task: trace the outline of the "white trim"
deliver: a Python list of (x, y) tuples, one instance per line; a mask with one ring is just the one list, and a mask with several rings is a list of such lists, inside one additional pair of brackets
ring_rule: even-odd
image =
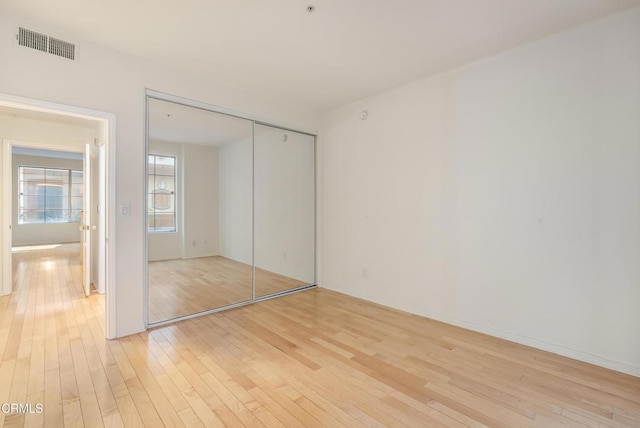
[[(143, 234), (142, 238), (143, 248), (143, 258), (142, 263), (144, 276), (143, 281), (144, 285), (143, 290), (143, 322), (146, 331), (149, 327), (149, 293), (148, 278), (149, 274), (148, 226), (149, 226), (148, 219), (148, 176), (149, 168), (148, 164), (149, 150), (149, 105), (148, 107), (149, 98), (146, 89), (144, 97), (144, 177), (143, 179), (144, 197), (142, 217), (143, 217)], [(184, 242), (182, 242), (181, 254), (184, 254)], [(182, 223), (180, 227), (185, 227)], [(182, 194), (182, 188), (180, 192)]]
[(106, 339), (113, 339), (117, 338), (116, 285), (116, 216), (117, 212), (116, 205), (116, 118), (114, 114), (108, 114), (107, 123), (108, 130), (106, 131), (108, 136), (105, 148), (106, 155), (106, 164), (105, 175), (106, 183), (105, 238), (106, 255), (105, 262), (105, 287)]
[(453, 317), (441, 314), (431, 312), (418, 315), (470, 330), (506, 340), (580, 361), (588, 363), (609, 369), (634, 376), (640, 377), (640, 365), (633, 364), (617, 361), (587, 352), (544, 341), (531, 337), (512, 332), (494, 328), (463, 320)]
[(171, 102), (182, 105), (222, 114), (252, 121), (258, 124), (274, 127), (294, 132), (315, 136), (319, 133), (313, 130), (297, 128), (297, 127), (280, 124), (258, 116), (243, 113), (230, 109), (207, 103), (191, 99), (173, 95), (150, 89), (146, 89), (145, 93), (148, 98)]
[(256, 122), (252, 120), (251, 154), (252, 167), (251, 170), (251, 214), (252, 218), (251, 225), (251, 255), (252, 277), (252, 302), (255, 302), (257, 297), (256, 292), (256, 280), (255, 235), (256, 226), (255, 205), (256, 196), (255, 192), (256, 184), (255, 180), (256, 158), (255, 154), (256, 152)]
[[(106, 321), (105, 326), (107, 339), (117, 338), (116, 319), (116, 297), (115, 276), (116, 270), (115, 235), (116, 220), (115, 183), (115, 151), (116, 119), (115, 114), (39, 100), (32, 99), (5, 94), (0, 94), (0, 105), (10, 107), (67, 116), (96, 120), (106, 123), (108, 136), (105, 147), (107, 158), (106, 172), (107, 202), (105, 208), (107, 223), (105, 239), (106, 253), (106, 278), (105, 289), (106, 293), (105, 304)], [(10, 254), (9, 250), (9, 265), (3, 278), (3, 293), (6, 289), (6, 277), (11, 277)], [(7, 260), (7, 234), (3, 234), (3, 263)], [(3, 210), (3, 226), (6, 231), (11, 224), (11, 215), (7, 216)], [(7, 169), (5, 164), (4, 178), (9, 174), (12, 168)], [(4, 191), (3, 201), (8, 197)], [(71, 151), (66, 147), (64, 151)]]
[(311, 289), (318, 288), (317, 284), (310, 284), (297, 288), (276, 293), (237, 303), (217, 308), (191, 314), (166, 320), (151, 324), (147, 327), (152, 329), (182, 321), (191, 319), (216, 313), (249, 305), (300, 292), (306, 291)]
[(81, 222), (82, 230), (82, 237), (81, 242), (85, 247), (81, 249), (83, 258), (83, 284), (86, 297), (91, 295), (91, 282), (94, 271), (91, 268), (93, 261), (93, 242), (91, 228), (93, 221), (93, 208), (92, 199), (96, 195), (92, 195), (93, 185), (92, 176), (93, 178), (91, 153), (93, 142), (85, 143), (85, 153), (83, 161), (84, 189), (83, 206), (84, 214)]
[(54, 114), (94, 120), (109, 120), (116, 117), (112, 114), (78, 107), (70, 106), (39, 100), (14, 96), (0, 93), (0, 105), (10, 107), (27, 110)]
[(434, 312), (426, 311), (415, 312), (398, 306), (392, 306), (385, 302), (372, 299), (368, 297), (356, 294), (350, 293), (339, 287), (326, 286), (328, 285), (319, 285), (322, 288), (395, 309), (469, 330), (505, 340), (580, 361), (616, 371), (640, 378), (640, 365), (631, 363), (618, 361), (580, 350), (552, 343), (528, 336), (513, 332), (495, 328), (444, 314)]
[[(107, 162), (104, 144), (97, 146), (98, 154), (98, 176), (103, 178), (98, 185), (98, 195), (97, 202), (99, 207), (103, 207), (98, 212), (98, 242), (106, 243), (106, 219), (104, 206), (106, 208), (106, 190), (107, 186), (106, 179), (106, 166)], [(99, 293), (105, 294), (106, 272), (106, 245), (98, 245), (98, 267), (97, 282), (96, 286)], [(108, 137), (105, 124), (103, 124), (101, 138), (104, 143)]]
[(84, 149), (79, 147), (67, 146), (56, 145), (52, 145), (45, 143), (34, 142), (14, 139), (8, 139), (12, 146), (28, 148), (33, 149), (39, 149), (55, 151), (59, 151), (75, 153), (80, 153), (84, 154)]
[(2, 286), (0, 289), (0, 295), (5, 296), (11, 294), (12, 290), (12, 257), (10, 248), (12, 247), (12, 221), (11, 202), (12, 193), (11, 189), (12, 183), (12, 143), (8, 140), (3, 140), (3, 196), (2, 201), (3, 223), (3, 230), (2, 255), (3, 265)]

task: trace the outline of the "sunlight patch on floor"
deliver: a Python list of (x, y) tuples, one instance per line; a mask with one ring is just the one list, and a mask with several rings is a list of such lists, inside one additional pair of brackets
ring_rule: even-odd
[(57, 248), (61, 246), (61, 244), (50, 244), (48, 245), (40, 245), (26, 246), (12, 247), (12, 253), (23, 252), (42, 250), (53, 249)]

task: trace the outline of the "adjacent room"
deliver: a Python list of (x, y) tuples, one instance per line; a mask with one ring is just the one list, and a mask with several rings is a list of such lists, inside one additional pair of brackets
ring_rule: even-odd
[(640, 421), (640, 0), (406, 0), (230, 1), (137, 2), (7, 1), (0, 8), (0, 166), (0, 243), (0, 426), (203, 426), (638, 427)]
[[(2, 250), (5, 256), (12, 254), (13, 269), (22, 270), (19, 260), (44, 252), (53, 256), (58, 251), (78, 255), (72, 263), (82, 274), (82, 287), (88, 296), (91, 292), (103, 293), (99, 279), (99, 216), (88, 212), (91, 206), (98, 207), (100, 181), (98, 164), (99, 152), (98, 148), (85, 144), (97, 135), (98, 125), (90, 120), (58, 117), (41, 112), (22, 110), (5, 106), (0, 108), (0, 121), (6, 158), (3, 166), (9, 179), (4, 183), (3, 192), (6, 196), (3, 205), (5, 212), (10, 212), (11, 226), (11, 238)], [(18, 273), (14, 271), (12, 283), (16, 282)]]

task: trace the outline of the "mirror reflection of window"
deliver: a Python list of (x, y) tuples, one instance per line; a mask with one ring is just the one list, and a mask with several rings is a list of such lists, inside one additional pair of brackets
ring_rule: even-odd
[(149, 164), (148, 168), (149, 192), (149, 205), (148, 212), (150, 232), (175, 232), (177, 223), (175, 206), (176, 158), (171, 156), (167, 156), (150, 154), (148, 160)]
[(154, 191), (153, 205), (153, 209), (157, 211), (160, 210), (168, 210), (170, 207), (170, 196), (174, 193), (166, 189), (166, 184), (164, 180), (160, 180), (157, 184), (157, 187)]

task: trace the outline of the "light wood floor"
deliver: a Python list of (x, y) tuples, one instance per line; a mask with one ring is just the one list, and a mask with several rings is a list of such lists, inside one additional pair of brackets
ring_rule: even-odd
[[(149, 323), (155, 323), (251, 300), (252, 296), (252, 266), (220, 256), (186, 259), (177, 259), (149, 262)], [(303, 282), (262, 269), (256, 268), (256, 296), (260, 297), (308, 285)]]
[(44, 414), (0, 414), (0, 426), (98, 427), (225, 426), (335, 427), (342, 426), (514, 427), (519, 426), (603, 427), (640, 426), (640, 379), (390, 309), (322, 289), (308, 291), (170, 325), (114, 341), (103, 340), (101, 295), (83, 298), (76, 255), (44, 253), (17, 255), (17, 292), (0, 300), (0, 402), (44, 403)]

